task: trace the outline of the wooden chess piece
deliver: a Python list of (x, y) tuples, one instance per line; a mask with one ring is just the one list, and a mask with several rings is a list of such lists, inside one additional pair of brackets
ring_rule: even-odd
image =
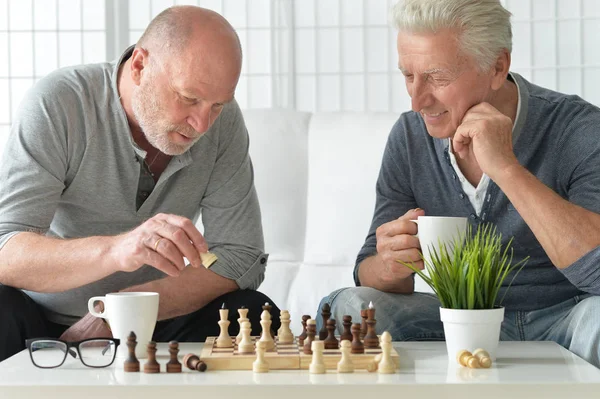
[(299, 345), (304, 345), (304, 340), (306, 339), (307, 335), (307, 321), (312, 318), (311, 317), (310, 315), (304, 315), (303, 314), (301, 323), (303, 328), (301, 333), (298, 337)]
[(147, 345), (148, 361), (144, 365), (144, 373), (160, 373), (160, 364), (156, 360), (156, 342), (150, 341)]
[(135, 332), (131, 331), (127, 339), (127, 343), (126, 344), (128, 348), (128, 356), (124, 363), (124, 372), (140, 372), (140, 364), (135, 354), (135, 349), (137, 344)]
[(233, 347), (233, 342), (229, 334), (228, 329), (230, 322), (228, 319), (229, 311), (226, 307), (225, 303), (223, 303), (221, 309), (219, 309), (220, 319), (218, 323), (220, 328), (220, 334), (216, 341), (216, 348), (229, 348)]
[(336, 320), (334, 319), (328, 319), (327, 322), (326, 328), (328, 333), (326, 338), (324, 340), (324, 345), (325, 349), (338, 349), (339, 347), (338, 341), (336, 337), (335, 336), (336, 324)]
[(383, 374), (391, 374), (395, 373), (396, 366), (391, 356), (392, 344), (392, 339), (391, 334), (386, 330), (381, 336), (381, 349), (382, 347), (381, 359), (378, 363), (378, 373)]
[(256, 344), (256, 351), (257, 357), (252, 366), (253, 372), (258, 373), (265, 373), (269, 371), (269, 365), (265, 358), (266, 346), (266, 341), (258, 341)]
[(367, 315), (366, 325), (367, 323), (367, 332), (363, 338), (364, 345), (366, 349), (372, 349), (379, 348), (379, 339), (376, 333), (375, 327), (376, 323), (375, 316), (375, 309), (373, 306), (372, 301), (366, 311)]
[(289, 311), (285, 310), (281, 310), (280, 315), (280, 320), (281, 326), (277, 333), (278, 343), (283, 344), (291, 344), (294, 340), (294, 336), (289, 326), (290, 324), (290, 316)]
[(192, 353), (189, 353), (183, 357), (183, 364), (191, 370), (199, 371), (200, 372), (204, 372), (207, 368), (207, 367), (206, 363), (201, 360), (198, 356)]
[(306, 354), (312, 354), (312, 343), (315, 339), (316, 335), (316, 320), (312, 319), (310, 319), (306, 321), (307, 327), (307, 336), (305, 340), (304, 341), (303, 352)]
[(238, 346), (238, 354), (246, 354), (253, 353), (255, 348), (254, 344), (251, 337), (251, 325), (249, 321), (244, 321), (241, 328), (242, 334), (242, 338)]
[(265, 308), (261, 314), (261, 319), (260, 323), (262, 328), (262, 332), (261, 336), (259, 340), (261, 342), (265, 342), (265, 350), (268, 351), (275, 349), (275, 343), (270, 330), (271, 324), (272, 324), (270, 312)]
[(364, 353), (364, 346), (360, 338), (361, 324), (359, 323), (353, 323), (351, 330), (353, 337), (353, 339), (351, 343), (351, 353), (353, 354), (357, 354)]
[(337, 373), (350, 373), (354, 372), (354, 365), (350, 355), (351, 347), (351, 340), (342, 340), (341, 343), (341, 358), (337, 365)]
[(344, 315), (343, 318), (343, 331), (340, 337), (340, 341), (347, 340), (352, 341), (353, 337), (352, 336), (351, 330), (352, 320), (352, 316), (348, 315)]
[[(269, 314), (269, 320), (273, 320), (272, 319), (271, 311), (272, 307), (269, 303), (270, 302), (265, 302), (265, 303), (262, 307), (263, 311), (267, 311)], [(273, 339), (275, 338), (275, 331), (274, 331), (270, 328), (269, 327), (270, 334)], [(267, 351), (274, 348), (271, 348), (267, 347)]]
[(247, 317), (249, 309), (245, 308), (245, 306), (242, 306), (239, 310), (238, 308), (238, 313), (240, 317), (237, 319), (239, 327), (239, 332), (237, 336), (236, 337), (236, 344), (240, 343), (242, 339), (242, 323), (245, 321), (249, 321), (248, 317)]
[(324, 363), (323, 353), (324, 349), (324, 341), (320, 340), (316, 340), (311, 342), (312, 360), (309, 366), (309, 374), (323, 374), (327, 371)]
[(490, 356), (488, 352), (483, 349), (479, 348), (473, 352), (473, 356), (477, 358), (481, 367), (484, 368), (490, 368), (492, 364), (492, 361)]
[(170, 361), (166, 365), (166, 369), (167, 373), (178, 373), (182, 372), (182, 366), (178, 359), (178, 354), (179, 350), (177, 341), (171, 341), (169, 344)]
[(323, 323), (321, 330), (319, 332), (319, 339), (324, 341), (326, 337), (327, 339), (328, 333), (327, 326), (327, 322), (330, 318), (331, 314), (331, 309), (329, 303), (325, 303), (322, 308), (321, 315)]
[(360, 311), (360, 315), (362, 319), (360, 333), (360, 338), (363, 339), (367, 332), (367, 326), (366, 322), (368, 315), (367, 316), (367, 311), (368, 310), (364, 309)]

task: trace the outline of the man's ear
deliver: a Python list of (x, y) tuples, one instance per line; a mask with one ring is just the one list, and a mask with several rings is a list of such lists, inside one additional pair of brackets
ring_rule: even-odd
[(504, 49), (498, 57), (494, 66), (493, 67), (493, 74), (491, 86), (492, 90), (498, 90), (504, 83), (508, 74), (510, 67), (511, 59), (511, 55), (507, 49)]
[(131, 59), (131, 76), (133, 81), (136, 85), (140, 84), (142, 72), (147, 64), (148, 60), (148, 53), (146, 49), (140, 48), (135, 48), (132, 54)]

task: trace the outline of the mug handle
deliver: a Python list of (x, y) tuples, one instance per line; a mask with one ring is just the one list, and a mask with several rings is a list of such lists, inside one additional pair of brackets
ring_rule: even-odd
[[(414, 220), (412, 219), (409, 221), (413, 222), (418, 225), (418, 220), (414, 219)], [(418, 231), (416, 235), (415, 233), (415, 237), (418, 237)]]
[[(90, 298), (88, 302), (88, 310), (93, 316), (101, 318), (106, 318), (106, 308), (105, 297), (103, 296), (97, 296)], [(98, 301), (103, 302), (105, 306), (104, 307), (104, 311), (101, 313), (97, 312), (94, 307), (94, 303)]]

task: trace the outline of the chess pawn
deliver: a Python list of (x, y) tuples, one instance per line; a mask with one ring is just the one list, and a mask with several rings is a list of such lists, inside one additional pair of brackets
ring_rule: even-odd
[(347, 340), (352, 341), (353, 338), (351, 333), (352, 317), (353, 316), (348, 315), (344, 315), (343, 318), (343, 331), (340, 337), (340, 341)]
[(304, 345), (304, 340), (306, 339), (307, 335), (307, 321), (312, 318), (311, 317), (310, 315), (304, 315), (303, 314), (301, 323), (303, 327), (301, 334), (298, 337), (299, 345)]
[(337, 365), (337, 373), (350, 373), (354, 372), (354, 365), (351, 358), (350, 354), (351, 348), (351, 340), (342, 340), (341, 343), (341, 359)]
[(325, 374), (326, 370), (323, 357), (324, 345), (324, 341), (316, 340), (311, 342), (312, 360), (309, 366), (309, 374)]
[(328, 333), (324, 340), (325, 344), (325, 349), (338, 349), (339, 347), (338, 341), (336, 337), (335, 338), (336, 320), (334, 319), (328, 319), (327, 322), (326, 328)]
[(277, 333), (278, 338), (278, 342), (282, 344), (289, 344), (293, 343), (294, 337), (289, 327), (290, 323), (290, 313), (286, 310), (281, 310), (280, 314), (280, 318), (281, 326)]
[(220, 321), (218, 322), (220, 329), (220, 334), (216, 341), (216, 348), (229, 348), (233, 346), (232, 340), (228, 332), (228, 328), (230, 323), (228, 319), (229, 310), (225, 308), (225, 304), (223, 304), (221, 309), (219, 309), (220, 317)]
[(179, 350), (177, 341), (171, 341), (169, 344), (170, 361), (166, 365), (166, 369), (167, 373), (178, 373), (182, 372), (182, 366), (180, 362), (179, 364), (178, 358), (178, 354)]
[(207, 368), (207, 367), (206, 363), (201, 360), (198, 356), (192, 353), (188, 353), (184, 358), (183, 360), (183, 364), (191, 370), (195, 370), (197, 371), (204, 372)]
[(378, 373), (383, 374), (390, 374), (395, 373), (396, 366), (391, 356), (392, 344), (392, 340), (390, 332), (385, 331), (381, 336), (381, 347), (382, 351), (381, 355), (381, 359), (378, 363)]
[(256, 344), (256, 351), (257, 357), (252, 366), (253, 372), (258, 373), (265, 373), (269, 371), (269, 365), (265, 358), (266, 346), (266, 341), (258, 341)]
[(265, 350), (268, 351), (275, 349), (275, 344), (272, 336), (270, 330), (272, 322), (271, 320), (271, 316), (268, 310), (265, 309), (261, 314), (261, 319), (260, 323), (262, 328), (262, 333), (259, 341), (265, 342)]
[(128, 348), (128, 356), (124, 363), (124, 372), (140, 372), (140, 364), (135, 354), (135, 349), (137, 344), (135, 332), (131, 331), (127, 339), (127, 343), (126, 344)]
[(330, 318), (331, 314), (331, 309), (329, 303), (325, 303), (323, 306), (321, 313), (322, 321), (323, 321), (323, 325), (320, 331), (319, 332), (319, 340), (324, 340), (328, 337), (327, 323)]
[(160, 373), (160, 366), (156, 359), (156, 342), (150, 341), (147, 345), (148, 360), (144, 366), (144, 373)]
[(492, 362), (491, 358), (488, 352), (480, 348), (478, 348), (473, 352), (473, 356), (477, 358), (479, 362), (479, 365), (483, 368), (490, 368), (492, 363)]
[(253, 353), (255, 348), (254, 349), (254, 344), (251, 337), (251, 325), (249, 321), (244, 321), (241, 328), (242, 336), (241, 340), (238, 346), (238, 353), (243, 354)]
[(240, 343), (242, 339), (242, 323), (245, 321), (249, 321), (248, 317), (247, 316), (249, 310), (244, 307), (241, 308), (237, 310), (240, 317), (237, 319), (239, 326), (239, 332), (237, 336), (236, 337), (236, 344)]
[(360, 339), (361, 326), (360, 323), (353, 323), (351, 330), (353, 337), (353, 339), (351, 343), (351, 353), (353, 354), (357, 354), (364, 353), (364, 346)]
[(312, 354), (312, 343), (316, 338), (316, 320), (312, 319), (308, 319), (310, 320), (307, 320), (307, 336), (305, 340), (304, 341), (303, 352), (306, 354)]

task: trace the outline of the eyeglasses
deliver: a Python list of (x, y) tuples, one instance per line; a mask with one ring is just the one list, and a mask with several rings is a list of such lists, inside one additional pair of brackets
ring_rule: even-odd
[(120, 343), (120, 339), (108, 338), (94, 338), (76, 342), (68, 342), (61, 340), (49, 338), (38, 338), (34, 339), (27, 339), (26, 343), (32, 362), (36, 367), (43, 368), (55, 368), (61, 366), (66, 359), (68, 354), (74, 358), (78, 357), (85, 366), (99, 368), (110, 366), (113, 362), (115, 358), (117, 348)]

